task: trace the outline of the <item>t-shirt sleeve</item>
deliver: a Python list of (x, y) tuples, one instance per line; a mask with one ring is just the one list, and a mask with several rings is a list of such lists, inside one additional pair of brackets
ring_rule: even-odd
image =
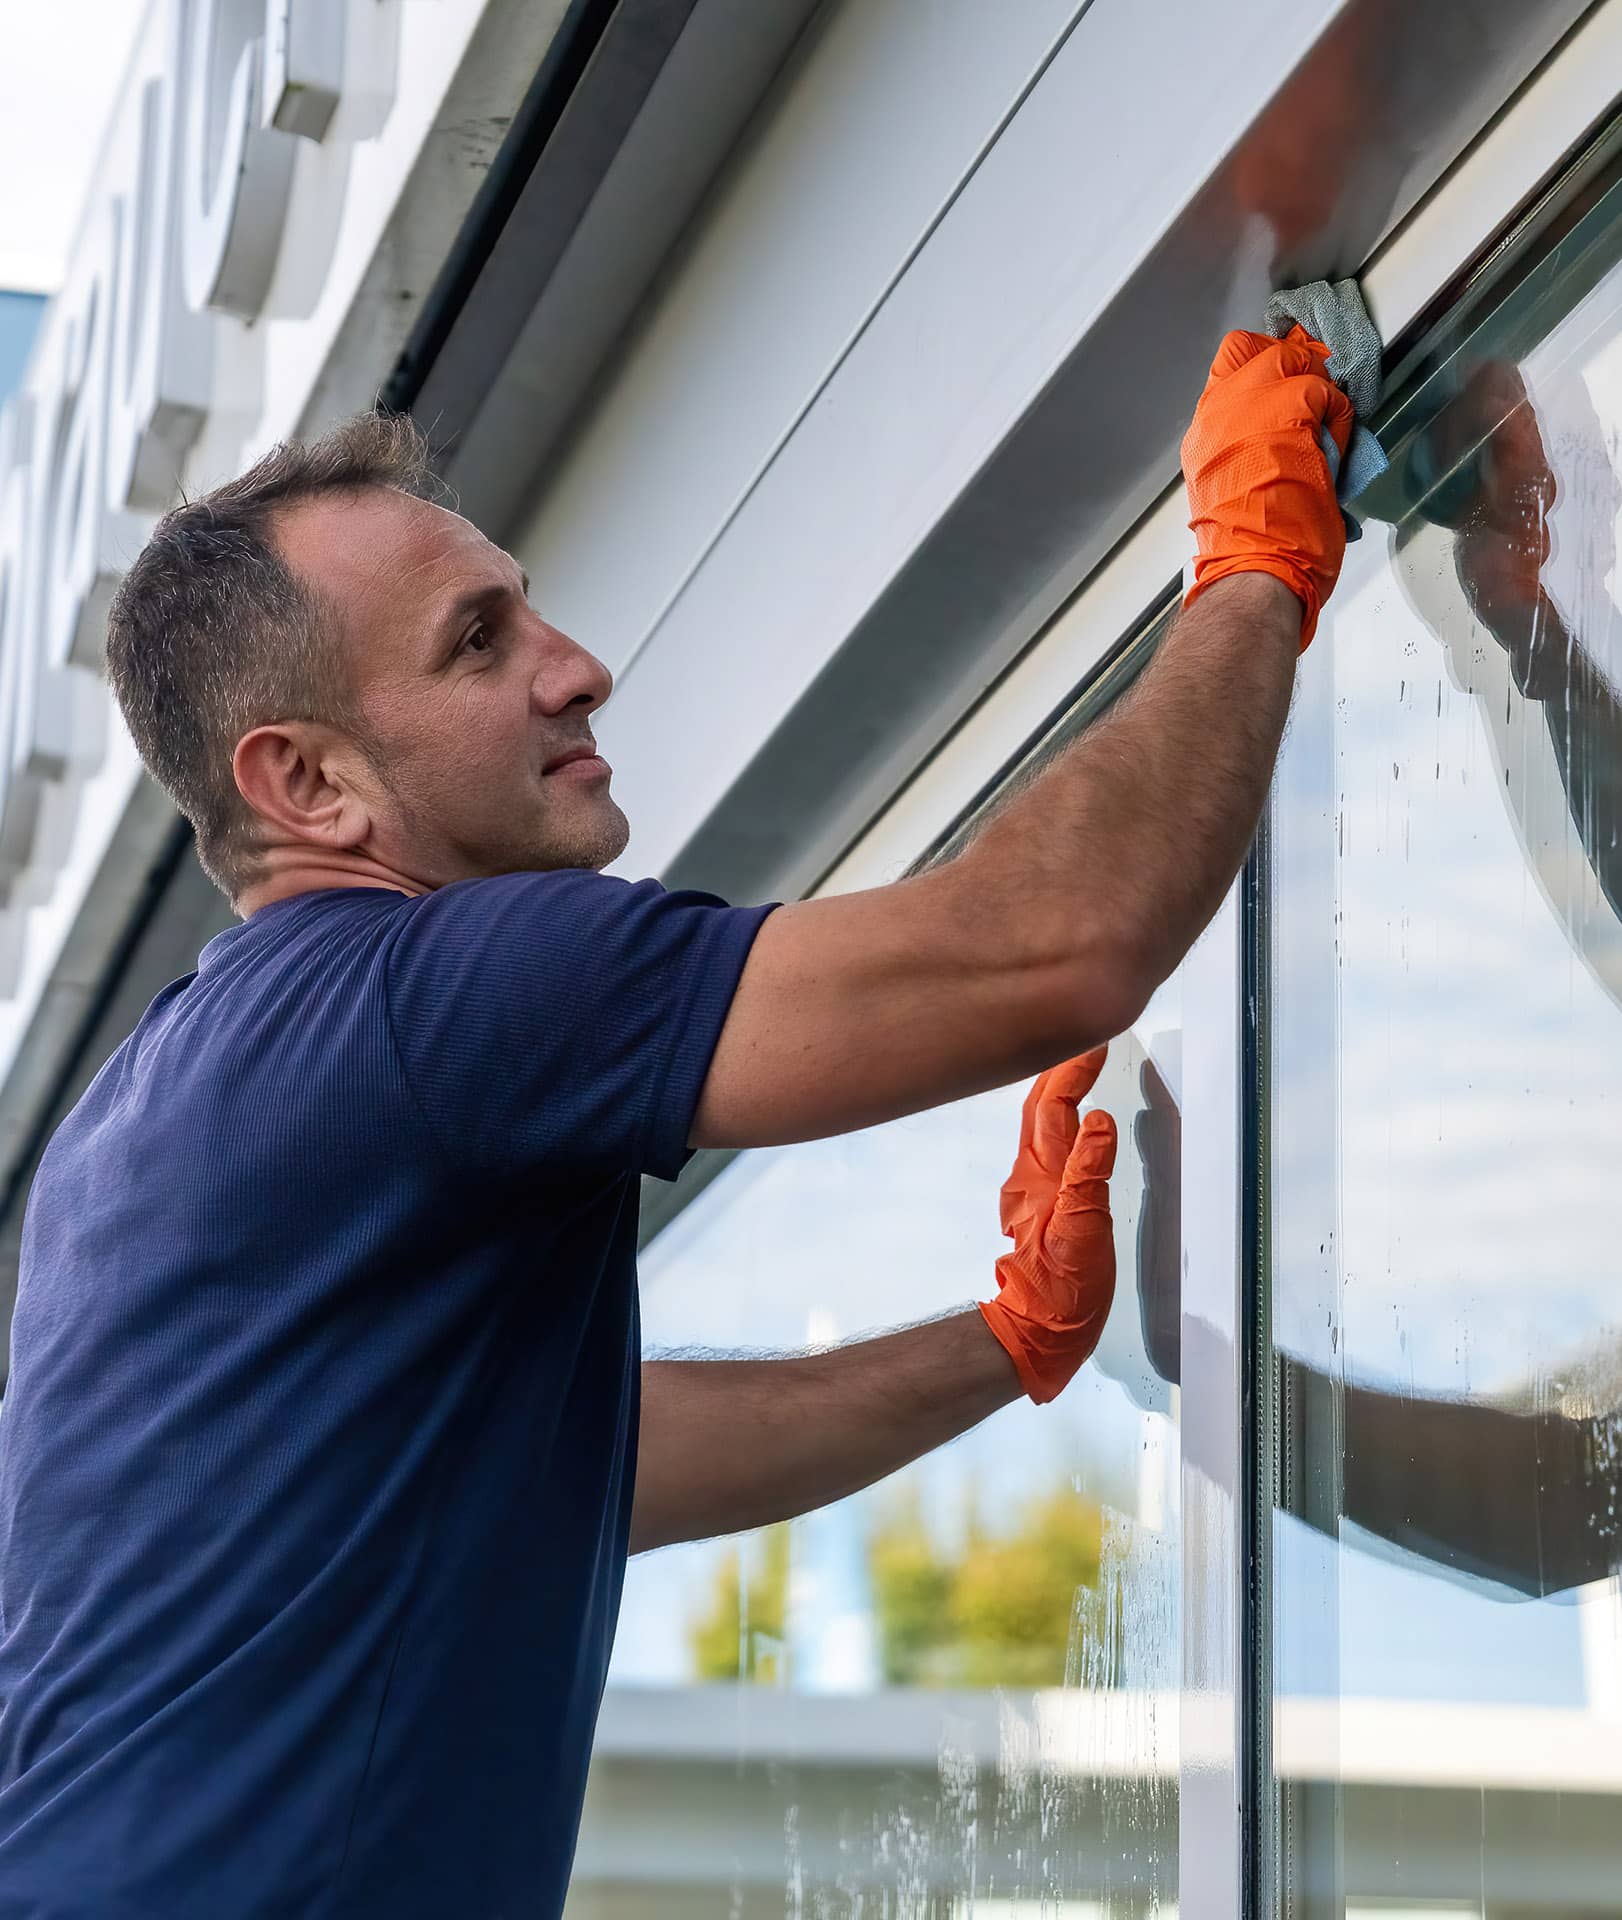
[(584, 869), (459, 882), (418, 899), (406, 912), (385, 960), (390, 1022), (406, 1080), (430, 1128), (454, 1164), (485, 1173), (644, 1171), (671, 1180), (688, 1158), (687, 1140), (709, 1065), (752, 942), (770, 907), (739, 909), (702, 893), (669, 891), (654, 881), (632, 883)]

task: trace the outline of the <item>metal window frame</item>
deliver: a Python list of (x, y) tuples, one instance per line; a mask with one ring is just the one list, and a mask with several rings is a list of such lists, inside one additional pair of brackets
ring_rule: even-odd
[[(1184, 1737), (1180, 1845), (1181, 1910), (1189, 1920), (1256, 1920), (1279, 1911), (1279, 1802), (1272, 1771), (1271, 1530), (1277, 1454), (1269, 1314), (1270, 914), (1266, 822), (1246, 869), (1185, 977), (1185, 1141), (1227, 1114), (1230, 1133), (1204, 1169), (1185, 1158), (1184, 1354), (1193, 1328), (1210, 1327), (1221, 1342), (1221, 1365), (1184, 1370)], [(1605, 0), (1588, 14), (1469, 151), (1372, 258), (1360, 279), (1398, 379), (1437, 320), (1490, 283), (1577, 171), (1595, 166), (1617, 145), (1622, 92), (1622, 0)], [(1187, 1516), (1203, 1499), (1208, 1536), (1190, 1527)]]
[[(1180, 1776), (1179, 1905), (1185, 1920), (1258, 1920), (1275, 1909), (1276, 1808), (1270, 1761), (1272, 1695), (1268, 1643), (1271, 1439), (1265, 1275), (1266, 1030), (1266, 829), (1249, 864), (1184, 965), (1183, 1384), (1181, 1389), (1183, 1661)], [(940, 845), (1096, 683), (1126, 637), (1142, 633), (1184, 567), (1187, 539), (1181, 485), (1169, 488), (1066, 605), (804, 897), (823, 897), (895, 880)], [(1370, 310), (1387, 341), (1402, 341), (1491, 265), (1500, 238), (1616, 109), (1622, 72), (1622, 0), (1601, 0), (1370, 260), (1360, 279)], [(650, 1188), (645, 1210), (651, 1239), (732, 1157), (701, 1154), (676, 1188)]]

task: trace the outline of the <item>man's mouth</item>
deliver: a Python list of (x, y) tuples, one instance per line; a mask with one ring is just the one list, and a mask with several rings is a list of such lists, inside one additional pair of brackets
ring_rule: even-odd
[(583, 745), (556, 756), (543, 765), (542, 778), (562, 773), (580, 779), (607, 776), (611, 771), (609, 765), (597, 752), (594, 745)]

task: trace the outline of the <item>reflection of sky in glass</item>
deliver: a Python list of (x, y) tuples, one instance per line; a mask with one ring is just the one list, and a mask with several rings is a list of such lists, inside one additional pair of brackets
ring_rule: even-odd
[[(1622, 1044), (1617, 929), (1573, 827), (1541, 707), (1514, 692), (1504, 648), (1473, 618), (1455, 574), (1450, 534), (1370, 525), (1349, 559), (1321, 639), (1307, 657), (1277, 798), (1276, 1335), (1279, 1344), (1348, 1379), (1424, 1396), (1507, 1395), (1546, 1405), (1577, 1365), (1620, 1400), (1622, 1189), (1616, 1171)], [(1348, 1526), (1342, 1552), (1288, 1519), (1278, 1530), (1280, 1689), (1577, 1705), (1585, 1695), (1577, 1609), (1466, 1586)], [(1622, 422), (1622, 287), (1614, 275), (1521, 364), (1559, 487), (1545, 584), (1608, 675), (1622, 677), (1615, 602), (1617, 423)], [(1339, 1627), (1311, 1601), (1335, 1569)]]
[[(850, 1136), (741, 1156), (649, 1247), (641, 1268), (645, 1351), (794, 1349), (934, 1317), (987, 1296), (1002, 1249), (996, 1202), (1018, 1142), (1022, 1084)], [(849, 1601), (852, 1551), (874, 1517), (891, 1509), (902, 1477), (919, 1490), (928, 1524), (948, 1543), (963, 1521), (971, 1487), (978, 1513), (991, 1528), (1033, 1496), (1064, 1486), (1130, 1514), (1147, 1500), (1160, 1526), (1173, 1493), (1177, 1450), (1158, 1441), (1164, 1418), (1141, 1409), (1169, 1402), (1143, 1360), (1135, 1292), (1135, 1246), (1141, 1175), (1131, 1139), (1144, 1052), (1131, 1037), (1118, 1042), (1092, 1099), (1117, 1117), (1123, 1145), (1113, 1187), (1120, 1279), (1106, 1344), (1059, 1401), (1040, 1409), (1022, 1400), (896, 1478), (796, 1526), (796, 1554), (812, 1571), (795, 1596), (801, 1608)], [(631, 1562), (611, 1675), (616, 1684), (680, 1682), (689, 1676), (687, 1623), (702, 1606), (730, 1543), (711, 1542), (661, 1551)], [(1139, 1029), (1163, 1056), (1178, 1019), (1175, 989), (1159, 995)], [(817, 1645), (816, 1623), (801, 1618), (795, 1628), (801, 1647)]]
[[(1274, 1685), (1279, 1695), (1308, 1696), (1330, 1694), (1369, 1699), (1493, 1702), (1544, 1707), (1579, 1707), (1587, 1696), (1582, 1639), (1574, 1608), (1552, 1601), (1505, 1601), (1501, 1594), (1442, 1582), (1422, 1564), (1351, 1523), (1342, 1530), (1346, 1549), (1288, 1515), (1277, 1517), (1274, 1539), (1275, 1587), (1285, 1598), (1283, 1629), (1277, 1636)], [(1339, 1573), (1339, 1641), (1332, 1616), (1295, 1600), (1324, 1588)]]

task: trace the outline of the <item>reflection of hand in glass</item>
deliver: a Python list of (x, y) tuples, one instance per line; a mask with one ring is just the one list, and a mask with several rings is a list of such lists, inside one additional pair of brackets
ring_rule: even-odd
[(1541, 579), (1551, 551), (1549, 520), (1558, 487), (1520, 370), (1510, 361), (1482, 361), (1427, 428), (1415, 462), (1438, 479), (1419, 507), (1425, 518), (1456, 530), (1455, 566), (1473, 613), (1509, 653), (1517, 688), (1532, 699), (1545, 699), (1563, 684), (1564, 646), (1550, 645), (1561, 625)]
[(1172, 1385), (1180, 1381), (1181, 1145), (1181, 1111), (1153, 1060), (1146, 1058), (1140, 1075), (1144, 1104), (1134, 1122), (1134, 1139), (1143, 1172), (1143, 1191), (1138, 1224), (1138, 1292), (1144, 1347), (1155, 1373)]
[[(1558, 368), (1547, 383), (1563, 428), (1552, 442), (1518, 367), (1505, 359), (1479, 362), (1416, 438), (1409, 477), (1423, 490), (1416, 506), (1421, 518), (1454, 531), (1454, 566), (1472, 612), (1507, 654), (1513, 683), (1525, 699), (1539, 703), (1572, 823), (1587, 861), (1613, 914), (1622, 919), (1622, 706), (1600, 662), (1622, 661), (1622, 624), (1607, 584), (1615, 568), (1616, 517), (1622, 494), (1608, 458), (1606, 437), (1578, 367)], [(1523, 818), (1524, 782), (1510, 781), (1504, 790), (1532, 865), (1544, 865), (1547, 829)], [(1577, 916), (1562, 915), (1606, 990), (1618, 997), (1616, 970)], [(1558, 504), (1565, 536), (1576, 544), (1560, 566), (1563, 605), (1550, 588), (1551, 562), (1558, 560), (1551, 523)], [(1441, 614), (1426, 615), (1440, 635)]]

